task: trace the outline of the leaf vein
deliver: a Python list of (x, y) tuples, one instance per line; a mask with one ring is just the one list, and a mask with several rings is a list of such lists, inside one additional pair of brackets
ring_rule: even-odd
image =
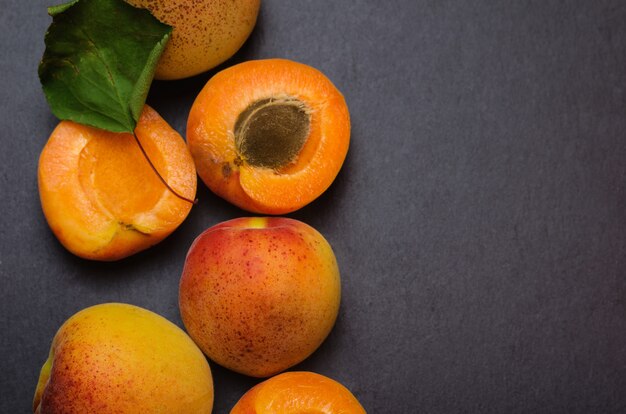
[(68, 87), (68, 90), (80, 104), (84, 105), (84, 106), (92, 111), (101, 115), (104, 117), (109, 119), (119, 124), (119, 121), (118, 121), (105, 112), (101, 110), (96, 106), (94, 106), (88, 102), (82, 100), (80, 96), (80, 94), (75, 93), (75, 91), (70, 87)]
[[(134, 125), (133, 121), (129, 118), (122, 98), (119, 93), (119, 90), (116, 83), (110, 67), (106, 60), (102, 55), (95, 41), (91, 37), (86, 30), (74, 21), (72, 22), (76, 25), (78, 29), (85, 37), (92, 46), (95, 54), (97, 58), (101, 61), (103, 66), (107, 73), (109, 80), (114, 91), (121, 110), (127, 124), (126, 126), (132, 126)], [(132, 129), (128, 132), (132, 132)]]

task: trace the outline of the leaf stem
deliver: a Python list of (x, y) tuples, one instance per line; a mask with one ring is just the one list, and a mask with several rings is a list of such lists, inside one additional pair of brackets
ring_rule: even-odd
[(142, 153), (152, 169), (155, 173), (159, 179), (165, 186), (169, 191), (177, 197), (194, 205), (196, 205), (198, 201), (197, 199), (192, 200), (180, 194), (170, 187), (170, 186), (161, 175), (153, 164), (135, 133), (133, 133), (133, 136)]

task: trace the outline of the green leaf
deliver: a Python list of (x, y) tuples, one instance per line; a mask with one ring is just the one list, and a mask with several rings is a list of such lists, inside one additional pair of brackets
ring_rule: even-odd
[(49, 7), (48, 10), (48, 14), (53, 17), (58, 14), (61, 13), (66, 10), (74, 4), (80, 0), (74, 0), (60, 5), (58, 5)]
[(160, 22), (146, 10), (133, 7), (122, 0), (75, 0), (66, 4), (49, 8), (48, 12), (54, 18), (45, 37), (46, 50), (39, 66), (39, 77), (52, 112), (60, 119), (69, 120), (114, 132), (133, 132), (142, 110), (159, 59), (169, 39), (172, 28)]

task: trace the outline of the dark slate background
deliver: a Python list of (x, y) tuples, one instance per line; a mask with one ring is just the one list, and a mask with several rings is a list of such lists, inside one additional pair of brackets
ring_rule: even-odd
[[(296, 369), (317, 371), (340, 381), (353, 391), (369, 413), (625, 413), (626, 405), (626, 3), (619, 1), (476, 1), (414, 0), (290, 1), (264, 0), (257, 28), (241, 51), (221, 68), (246, 60), (279, 56), (310, 64), (325, 72), (345, 95), (351, 111), (353, 134), (347, 161), (331, 189), (314, 203), (291, 215), (318, 228), (334, 247), (342, 271), (343, 299), (338, 322), (324, 346)], [(146, 307), (181, 325), (176, 290), (186, 251), (196, 234), (219, 221), (246, 215), (199, 186), (200, 203), (177, 231), (159, 246), (116, 264), (83, 261), (66, 252), (48, 229), (38, 202), (36, 171), (38, 155), (56, 123), (40, 90), (35, 68), (43, 52), (43, 35), (50, 21), (42, 1), (0, 0), (0, 115), (1, 125), (0, 316), (0, 410), (5, 413), (28, 413), (38, 374), (55, 332), (65, 319), (86, 306), (109, 301), (122, 301)], [(187, 80), (155, 83), (148, 100), (183, 136), (191, 101), (214, 71)], [(226, 413), (255, 381), (212, 364), (215, 382), (215, 413)]]

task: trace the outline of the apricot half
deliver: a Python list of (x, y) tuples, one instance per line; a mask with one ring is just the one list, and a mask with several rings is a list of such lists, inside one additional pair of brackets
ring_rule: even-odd
[(327, 377), (311, 372), (288, 372), (276, 376), (257, 385), (248, 391), (231, 410), (230, 414), (272, 414), (276, 413), (287, 414), (317, 413), (322, 414), (365, 414), (365, 410), (351, 392), (340, 383)]
[(173, 32), (164, 52), (159, 61), (155, 75), (156, 79), (170, 80), (188, 77), (204, 72), (218, 65), (234, 55), (247, 39), (255, 26), (260, 6), (260, 0), (126, 0), (129, 4), (147, 9), (159, 20), (173, 27)]
[(193, 104), (187, 125), (187, 141), (201, 179), (216, 194), (245, 210), (266, 214), (284, 214), (298, 209), (314, 200), (330, 186), (340, 170), (348, 151), (350, 136), (350, 120), (346, 103), (342, 95), (326, 76), (312, 67), (287, 60), (271, 59), (245, 62), (221, 71), (209, 80)]
[(255, 218), (234, 219), (217, 225), (203, 232), (192, 244), (186, 259), (180, 283), (179, 302), (182, 319), (189, 334), (208, 357), (222, 366), (246, 375), (264, 377), (278, 373), (302, 361), (317, 349), (327, 336), (335, 323), (340, 303), (340, 276), (335, 256), (330, 245), (319, 232), (302, 222), (285, 218)]
[[(120, 259), (152, 246), (166, 237), (180, 225), (191, 209), (191, 203), (178, 197), (161, 182), (131, 134), (113, 133), (63, 120), (52, 133), (40, 156), (38, 174), (40, 198), (44, 214), (54, 234), (69, 251), (83, 258), (107, 261)], [(194, 164), (182, 137), (165, 122), (152, 108), (145, 106), (135, 131), (137, 138), (160, 175), (178, 194), (190, 199), (195, 197), (197, 179)]]

